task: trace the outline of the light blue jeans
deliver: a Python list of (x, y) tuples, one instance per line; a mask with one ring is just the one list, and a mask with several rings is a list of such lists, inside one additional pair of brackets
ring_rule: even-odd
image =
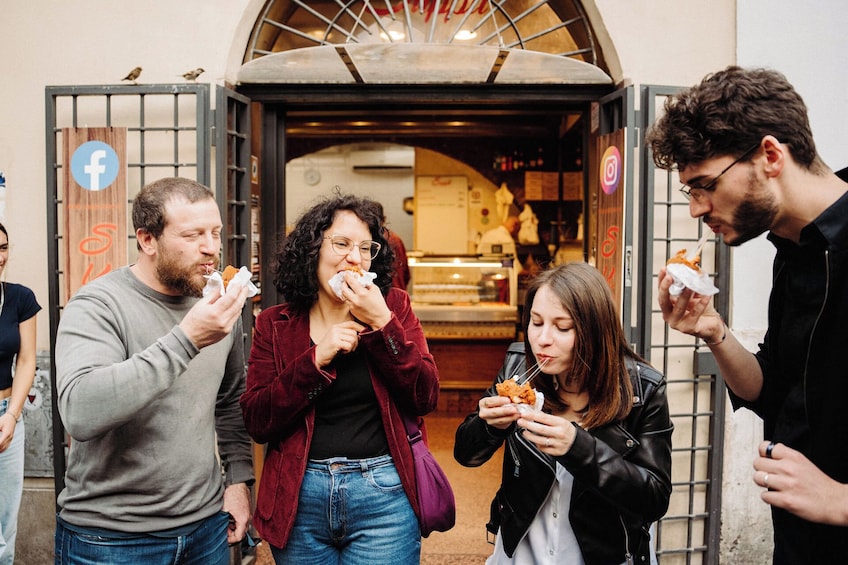
[(417, 565), (420, 561), (421, 542), (418, 521), (406, 495), (391, 457), (387, 455), (358, 461), (341, 458), (308, 462), (300, 493), (300, 497), (294, 526), (285, 548), (270, 547), (277, 565)]
[(224, 512), (219, 512), (204, 521), (190, 534), (173, 537), (158, 537), (151, 535), (133, 537), (85, 534), (73, 531), (67, 527), (58, 519), (55, 536), (55, 565), (230, 565), (230, 554), (227, 540), (228, 514)]
[[(24, 448), (25, 428), (23, 420), (17, 423), (12, 441), (7, 449), (0, 454), (0, 565), (13, 565), (17, 527), (17, 519), (22, 495), (24, 468)], [(10, 398), (0, 400), (0, 416), (6, 413)]]

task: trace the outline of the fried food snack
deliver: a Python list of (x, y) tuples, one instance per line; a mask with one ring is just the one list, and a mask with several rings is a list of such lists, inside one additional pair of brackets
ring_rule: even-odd
[(361, 267), (357, 265), (346, 266), (345, 270), (350, 271), (352, 271), (358, 275), (362, 276), (363, 272), (363, 271)]
[(513, 403), (520, 404), (527, 404), (534, 407), (536, 401), (536, 393), (529, 383), (525, 383), (519, 386), (513, 379), (508, 379), (503, 382), (496, 384), (496, 390), (499, 396), (504, 396), (509, 398)]
[(668, 273), (675, 280), (669, 289), (669, 293), (673, 296), (678, 296), (683, 292), (684, 288), (688, 288), (699, 294), (707, 296), (711, 296), (718, 292), (709, 276), (700, 269), (700, 253), (691, 259), (686, 256), (686, 249), (681, 249), (676, 255), (668, 260), (666, 268)]
[(233, 278), (239, 271), (239, 269), (231, 265), (227, 265), (223, 271), (222, 271), (221, 275), (225, 290), (229, 283)]
[(685, 265), (695, 271), (696, 273), (701, 274), (700, 263), (700, 255), (697, 255), (693, 258), (691, 260), (686, 257), (686, 249), (681, 249), (677, 254), (668, 260), (667, 265), (678, 263)]

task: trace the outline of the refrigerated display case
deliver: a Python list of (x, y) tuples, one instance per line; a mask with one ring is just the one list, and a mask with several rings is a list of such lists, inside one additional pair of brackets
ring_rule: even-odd
[(412, 256), (408, 259), (411, 275), (409, 290), (413, 308), (420, 320), (428, 339), (480, 339), (511, 340), (515, 337), (518, 312), (517, 303), (518, 288), (516, 269), (512, 257), (474, 256)]

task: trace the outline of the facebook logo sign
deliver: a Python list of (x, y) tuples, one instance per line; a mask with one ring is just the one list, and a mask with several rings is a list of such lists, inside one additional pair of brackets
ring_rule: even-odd
[(72, 156), (71, 161), (71, 172), (76, 183), (85, 189), (93, 191), (100, 191), (111, 185), (117, 177), (119, 170), (119, 159), (113, 148), (107, 144), (100, 141), (89, 141), (79, 146)]

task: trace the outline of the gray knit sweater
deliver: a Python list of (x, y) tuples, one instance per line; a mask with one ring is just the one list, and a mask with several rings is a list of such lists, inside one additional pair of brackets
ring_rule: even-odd
[(60, 321), (56, 343), (58, 404), (63, 424), (71, 437), (65, 486), (58, 499), (62, 518), (71, 524), (137, 533), (177, 528), (208, 517), (221, 509), (224, 485), (253, 480), (249, 436), (245, 433), (238, 400), (244, 389), (244, 339), (240, 320), (229, 337), (199, 351), (177, 325), (197, 299), (163, 295), (142, 284), (126, 266), (84, 285), (66, 305)]

